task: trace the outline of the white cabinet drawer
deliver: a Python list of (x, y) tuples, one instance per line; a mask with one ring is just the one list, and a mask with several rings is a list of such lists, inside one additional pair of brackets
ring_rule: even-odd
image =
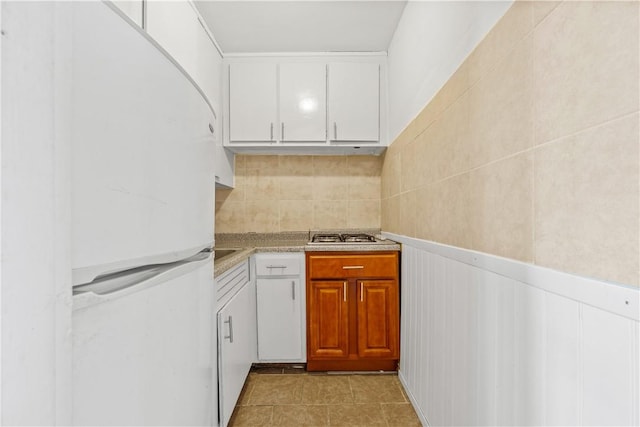
[(301, 271), (301, 264), (303, 259), (301, 254), (270, 254), (261, 256), (261, 254), (257, 254), (255, 259), (256, 261), (256, 276), (282, 276), (299, 275)]

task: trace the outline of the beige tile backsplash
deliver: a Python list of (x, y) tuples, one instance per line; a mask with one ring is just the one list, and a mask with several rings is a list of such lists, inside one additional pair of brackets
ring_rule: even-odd
[(312, 229), (360, 228), (380, 228), (380, 208), (382, 156), (285, 156), (237, 155), (236, 160), (236, 187), (232, 190), (216, 190), (216, 233), (301, 231)]
[(440, 91), (387, 150), (382, 167), (382, 230), (507, 257), (585, 276), (629, 284), (638, 285), (640, 272), (640, 139), (639, 2), (535, 1), (516, 1)]

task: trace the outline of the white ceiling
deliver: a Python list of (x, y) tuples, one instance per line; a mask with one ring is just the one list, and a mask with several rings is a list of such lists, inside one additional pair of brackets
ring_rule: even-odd
[(378, 1), (324, 0), (272, 1), (237, 1), (201, 0), (194, 2), (211, 30), (224, 53), (295, 52), (369, 52), (386, 51), (393, 35), (407, 0)]

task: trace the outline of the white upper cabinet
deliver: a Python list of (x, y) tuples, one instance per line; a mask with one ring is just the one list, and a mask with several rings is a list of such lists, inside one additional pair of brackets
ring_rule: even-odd
[(308, 141), (317, 142), (326, 142), (326, 65), (317, 63), (286, 63), (280, 64), (279, 77), (280, 95), (279, 99), (280, 115), (280, 140), (284, 142)]
[(383, 83), (386, 78), (386, 56), (382, 54), (326, 55), (309, 55), (300, 54), (288, 56), (251, 56), (239, 55), (224, 59), (227, 80), (229, 85), (223, 107), (226, 113), (224, 145), (234, 151), (261, 154), (380, 154), (386, 146), (386, 87)]
[(271, 142), (277, 139), (277, 70), (277, 65), (272, 63), (237, 63), (230, 65), (229, 74), (229, 138), (230, 142)]
[(329, 136), (330, 141), (380, 141), (380, 65), (373, 63), (354, 63), (331, 63), (328, 70)]

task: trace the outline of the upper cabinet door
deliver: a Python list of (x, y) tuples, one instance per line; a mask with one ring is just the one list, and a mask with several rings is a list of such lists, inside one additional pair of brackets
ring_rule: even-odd
[(280, 140), (284, 142), (296, 142), (301, 141), (322, 142), (326, 141), (326, 65), (315, 63), (280, 64)]
[(230, 64), (229, 75), (229, 94), (230, 98), (229, 107), (229, 122), (230, 127), (229, 138), (230, 142), (275, 142), (277, 138), (277, 65), (272, 63), (236, 63)]
[(380, 133), (379, 129), (380, 111), (379, 101), (380, 95), (380, 69), (379, 64), (369, 63), (330, 63), (328, 72), (329, 120), (329, 140), (334, 141), (378, 141)]

